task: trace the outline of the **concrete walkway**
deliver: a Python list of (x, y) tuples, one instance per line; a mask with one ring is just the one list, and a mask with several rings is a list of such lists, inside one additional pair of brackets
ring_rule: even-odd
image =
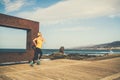
[(115, 74), (114, 74), (101, 79), (99, 80), (120, 80), (120, 72)]
[(2, 77), (0, 77), (0, 80), (117, 80), (117, 79), (119, 80), (120, 70), (120, 57), (116, 58), (108, 59), (104, 60), (92, 61), (72, 60), (64, 59), (55, 60), (41, 61), (41, 65), (36, 65), (35, 63), (34, 67), (29, 66), (29, 64), (28, 63), (24, 64), (20, 64), (4, 66), (0, 66), (0, 75), (4, 76)]

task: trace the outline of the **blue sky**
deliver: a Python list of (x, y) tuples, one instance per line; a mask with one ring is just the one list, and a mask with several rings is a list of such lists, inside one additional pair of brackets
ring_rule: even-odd
[(120, 40), (120, 4), (120, 0), (0, 0), (0, 13), (2, 13), (14, 16), (32, 20), (40, 22), (40, 30), (38, 31), (42, 32), (44, 37), (46, 41), (43, 46), (43, 48), (60, 48), (58, 47), (63, 46), (66, 48), (70, 48), (82, 46), (99, 44), (104, 43), (112, 42), (115, 41)]

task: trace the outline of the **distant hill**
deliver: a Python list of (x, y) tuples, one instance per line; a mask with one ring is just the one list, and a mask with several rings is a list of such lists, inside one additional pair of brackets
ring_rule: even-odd
[(79, 47), (73, 49), (91, 49), (104, 48), (109, 48), (114, 47), (112, 48), (119, 47), (120, 47), (120, 41), (115, 41), (113, 42), (101, 44), (96, 45), (92, 46)]
[(96, 45), (92, 47), (101, 48), (107, 48), (116, 47), (120, 47), (120, 41), (114, 41), (114, 42), (102, 44)]

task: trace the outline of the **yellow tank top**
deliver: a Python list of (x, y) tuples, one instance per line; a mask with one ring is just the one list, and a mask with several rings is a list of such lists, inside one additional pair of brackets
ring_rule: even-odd
[(42, 48), (42, 46), (43, 40), (41, 39), (37, 39), (37, 43), (36, 47), (38, 48)]

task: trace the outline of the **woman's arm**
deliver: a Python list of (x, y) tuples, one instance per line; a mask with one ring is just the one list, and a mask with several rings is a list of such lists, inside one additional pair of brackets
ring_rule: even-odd
[(35, 46), (37, 45), (36, 42), (37, 39), (35, 39), (37, 38), (33, 39), (33, 42)]

